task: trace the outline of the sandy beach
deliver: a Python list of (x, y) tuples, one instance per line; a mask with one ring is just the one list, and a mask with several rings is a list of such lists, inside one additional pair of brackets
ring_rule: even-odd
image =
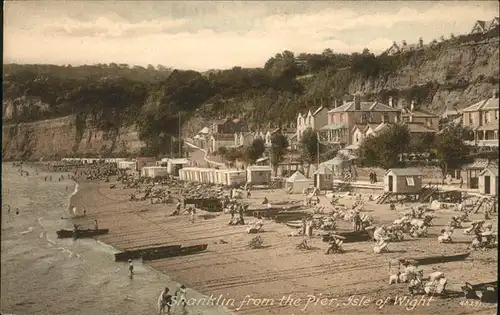
[[(208, 250), (199, 254), (153, 261), (146, 264), (167, 275), (172, 279), (206, 295), (218, 298), (218, 302), (239, 314), (368, 314), (434, 314), (492, 314), (496, 312), (496, 304), (486, 304), (466, 306), (461, 292), (446, 298), (409, 297), (406, 284), (388, 285), (388, 261), (392, 258), (416, 257), (467, 252), (471, 237), (463, 235), (460, 229), (455, 234), (454, 244), (439, 244), (436, 239), (440, 231), (456, 213), (450, 208), (434, 211), (435, 218), (427, 238), (412, 239), (390, 244), (391, 253), (379, 255), (373, 254), (373, 243), (365, 242), (344, 244), (345, 253), (340, 255), (324, 255), (328, 245), (319, 238), (313, 238), (308, 242), (316, 249), (301, 251), (295, 247), (303, 238), (286, 236), (293, 230), (285, 225), (265, 219), (263, 237), (265, 249), (247, 249), (247, 244), (254, 235), (247, 234), (244, 226), (228, 226), (229, 215), (219, 214), (214, 218), (206, 219), (198, 216), (194, 223), (189, 222), (189, 215), (170, 217), (174, 204), (152, 204), (148, 201), (128, 201), (132, 189), (123, 189), (119, 183), (116, 189), (109, 189), (110, 183), (81, 181), (79, 193), (72, 198), (72, 203), (79, 209), (86, 209), (87, 217), (77, 220), (78, 224), (91, 226), (94, 219), (98, 219), (100, 227), (109, 228), (111, 232), (98, 239), (120, 250), (164, 244), (180, 244), (185, 245), (208, 244)], [(444, 272), (448, 280), (447, 290), (458, 292), (465, 282), (487, 282), (497, 279), (497, 251), (473, 251), (467, 260), (463, 261), (423, 266), (424, 275), (436, 271)], [(389, 211), (389, 206), (369, 202), (364, 205), (364, 211), (373, 216), (376, 224), (388, 223), (398, 218), (404, 209)], [(303, 196), (285, 194), (283, 190), (254, 190), (248, 202), (258, 204), (266, 197), (271, 201), (302, 200)], [(340, 203), (350, 208), (355, 201), (355, 196), (343, 196)], [(352, 228), (347, 222), (337, 222), (340, 228)], [(472, 215), (471, 219), (482, 219), (484, 215), (480, 213)], [(496, 227), (497, 219), (496, 213), (491, 221)], [(328, 204), (326, 197), (320, 197), (323, 204)], [(390, 298), (403, 302), (394, 304)], [(247, 223), (253, 218), (245, 217)]]

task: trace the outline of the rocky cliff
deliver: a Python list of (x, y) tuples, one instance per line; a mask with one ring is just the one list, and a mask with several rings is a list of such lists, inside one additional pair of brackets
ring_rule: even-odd
[(84, 128), (82, 132), (77, 123), (76, 116), (72, 115), (60, 118), (40, 121), (31, 123), (9, 124), (2, 126), (2, 159), (45, 159), (58, 158), (66, 156), (85, 155), (122, 155), (137, 154), (144, 145), (139, 139), (138, 134), (134, 127), (121, 128), (117, 131), (110, 131), (106, 132), (89, 127)]

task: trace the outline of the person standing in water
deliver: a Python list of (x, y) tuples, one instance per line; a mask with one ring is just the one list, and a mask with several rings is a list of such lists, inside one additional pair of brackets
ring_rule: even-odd
[(129, 266), (128, 268), (130, 273), (129, 275), (130, 279), (132, 279), (134, 274), (134, 267), (132, 263), (132, 260), (130, 259), (128, 260)]

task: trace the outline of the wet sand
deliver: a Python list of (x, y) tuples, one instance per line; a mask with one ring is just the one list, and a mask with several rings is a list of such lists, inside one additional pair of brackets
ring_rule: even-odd
[[(265, 220), (263, 237), (265, 249), (247, 249), (247, 244), (255, 235), (247, 234), (244, 226), (228, 226), (229, 216), (221, 214), (211, 219), (198, 218), (191, 224), (187, 215), (172, 217), (167, 216), (173, 211), (173, 204), (161, 204), (153, 205), (148, 201), (127, 201), (132, 190), (124, 189), (120, 183), (116, 189), (109, 189), (109, 183), (97, 183), (81, 182), (79, 193), (71, 201), (79, 208), (87, 208), (87, 217), (79, 220), (79, 224), (91, 226), (94, 219), (98, 219), (100, 228), (110, 228), (110, 233), (98, 239), (121, 250), (164, 244), (192, 245), (205, 243), (209, 244), (208, 251), (194, 255), (158, 260), (148, 263), (153, 268), (169, 275), (172, 279), (204, 294), (223, 298), (218, 301), (239, 314), (378, 314), (494, 314), (497, 305), (488, 304), (465, 306), (461, 292), (450, 298), (425, 298), (416, 306), (408, 302), (421, 297), (409, 298), (406, 284), (388, 285), (388, 261), (392, 258), (417, 257), (444, 254), (448, 255), (468, 252), (467, 247), (472, 238), (457, 230), (454, 236), (456, 242), (452, 244), (438, 244), (437, 237), (439, 230), (457, 213), (447, 209), (438, 210), (427, 238), (406, 240), (402, 242), (389, 244), (392, 253), (373, 255), (373, 244), (369, 242), (344, 244), (345, 253), (340, 255), (325, 255), (327, 244), (315, 237), (308, 243), (317, 249), (306, 251), (297, 250), (296, 246), (302, 239), (298, 237), (287, 237), (292, 229), (284, 225)], [(477, 283), (497, 280), (497, 251), (473, 251), (468, 259), (464, 261), (423, 266), (424, 276), (436, 270), (444, 272), (448, 280), (447, 290), (458, 291), (465, 282)], [(398, 218), (403, 208), (395, 212), (390, 211), (388, 205), (380, 205), (370, 202), (364, 206), (378, 223), (388, 223)], [(260, 203), (265, 195), (271, 201), (302, 199), (301, 195), (286, 195), (283, 190), (268, 191), (255, 189), (249, 202)], [(397, 297), (408, 299), (402, 305), (376, 304)], [(342, 197), (342, 203), (349, 207), (355, 202), (354, 197)], [(340, 228), (351, 228), (347, 222), (338, 222)], [(483, 213), (473, 215), (471, 219), (482, 219)], [(491, 221), (495, 227), (498, 221), (496, 214)], [(322, 197), (322, 203), (327, 204), (326, 198)], [(221, 239), (228, 244), (218, 244)], [(245, 218), (248, 223), (254, 218)]]

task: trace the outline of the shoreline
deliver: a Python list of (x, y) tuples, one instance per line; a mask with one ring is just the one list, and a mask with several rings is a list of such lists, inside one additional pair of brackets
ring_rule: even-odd
[[(438, 246), (434, 237), (391, 244), (392, 253), (374, 256), (371, 243), (348, 244), (346, 253), (336, 256), (325, 255), (322, 251), (325, 246), (319, 239), (311, 239), (310, 244), (318, 250), (307, 252), (296, 251), (295, 247), (301, 238), (287, 236), (291, 229), (282, 224), (264, 220), (264, 233), (260, 234), (270, 249), (247, 250), (245, 245), (254, 235), (247, 234), (244, 226), (234, 227), (227, 226), (228, 216), (219, 213), (215, 218), (204, 220), (198, 217), (190, 224), (188, 216), (168, 217), (175, 205), (165, 204), (150, 204), (149, 200), (132, 202), (128, 200), (129, 189), (109, 189), (109, 183), (93, 182), (83, 180), (73, 202), (78, 203), (77, 208), (87, 208), (87, 217), (73, 220), (85, 224), (97, 219), (100, 226), (110, 229), (110, 234), (98, 237), (98, 241), (121, 251), (127, 248), (168, 244), (194, 245), (204, 243), (209, 244), (208, 251), (194, 255), (164, 259), (143, 263), (147, 268), (166, 275), (171, 279), (181, 283), (205, 296), (222, 296), (227, 299), (232, 298), (236, 302), (228, 309), (238, 314), (277, 314), (282, 315), (294, 313), (319, 314), (331, 314), (335, 308), (331, 305), (323, 306), (313, 302), (306, 303), (311, 296), (348, 301), (350, 297), (366, 295), (373, 299), (406, 294), (406, 286), (387, 286), (387, 260), (403, 255), (452, 254), (465, 251), (467, 245)], [(491, 276), (496, 277), (496, 268), (477, 268), (477, 264), (495, 254), (490, 251), (471, 253), (481, 261), (456, 262), (437, 266), (448, 276), (453, 285), (474, 279), (487, 282)], [(445, 314), (477, 312), (477, 309), (464, 310), (459, 304), (461, 297), (450, 300), (439, 300), (423, 313), (439, 312)], [(277, 191), (255, 190), (250, 202), (259, 203), (266, 194), (272, 201), (278, 198), (303, 200), (301, 195), (286, 195)], [(389, 314), (399, 310), (392, 308), (379, 309), (374, 305), (364, 308), (342, 308), (342, 314)], [(391, 222), (400, 214), (377, 208), (374, 217), (380, 216), (378, 222)], [(302, 300), (298, 308), (292, 305), (280, 305), (280, 299), (289, 295)], [(443, 212), (443, 219), (439, 218), (440, 223), (447, 222), (453, 213)], [(474, 268), (478, 270), (463, 274), (464, 268)], [(348, 198), (344, 203), (348, 206), (355, 201)], [(359, 281), (360, 276), (373, 280)], [(483, 311), (491, 313), (490, 305)], [(219, 244), (218, 240), (224, 240), (228, 244)], [(349, 228), (350, 224), (338, 223)], [(381, 206), (369, 204), (370, 208)], [(423, 268), (428, 273), (430, 268)]]

